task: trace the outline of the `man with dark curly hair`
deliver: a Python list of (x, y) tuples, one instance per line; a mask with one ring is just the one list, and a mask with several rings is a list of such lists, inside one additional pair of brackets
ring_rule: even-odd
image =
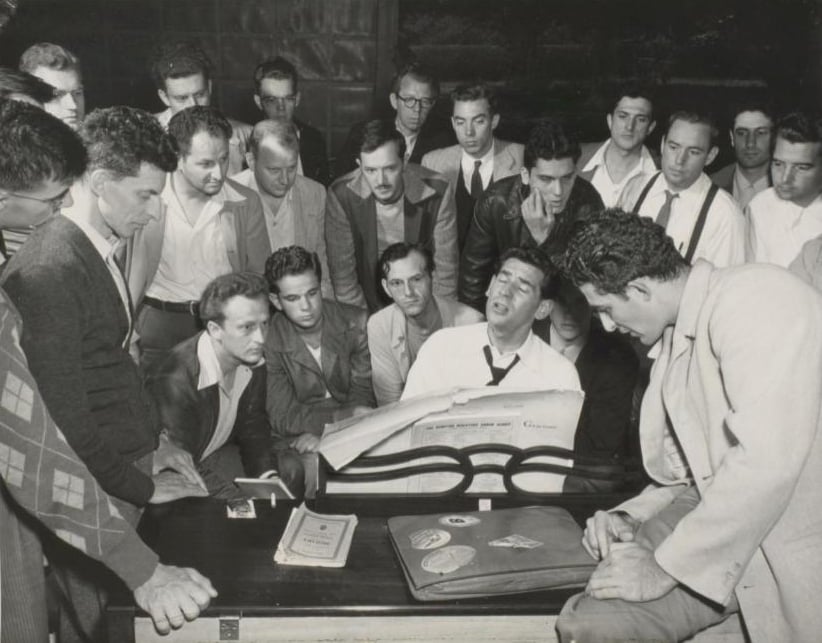
[(640, 428), (643, 462), (652, 482), (640, 494), (609, 511), (599, 511), (588, 521), (582, 544), (600, 562), (583, 593), (569, 600), (556, 625), (562, 641), (680, 641), (740, 611), (750, 641), (817, 641), (822, 624), (815, 591), (822, 573), (822, 525), (817, 517), (822, 494), (822, 415), (822, 299), (812, 288), (780, 267), (754, 264), (720, 270), (702, 259), (689, 266), (663, 228), (649, 219), (610, 209), (579, 224), (572, 234), (564, 258), (564, 271), (581, 290), (605, 327), (635, 336), (645, 345), (655, 345), (656, 359), (643, 401)]
[[(134, 526), (143, 506), (187, 496), (208, 495), (190, 457), (161, 436), (155, 408), (126, 349), (134, 318), (125, 281), (116, 259), (120, 245), (159, 213), (165, 174), (177, 164), (172, 142), (149, 113), (126, 107), (115, 107), (90, 113), (80, 131), (90, 158), (85, 173), (73, 184), (60, 214), (34, 232), (4, 270), (2, 285), (24, 320), (21, 344), (46, 406), (68, 442), (107, 493), (126, 502), (118, 510)], [(105, 589), (113, 580), (101, 566), (91, 565), (87, 558), (56, 548), (47, 552), (57, 584), (74, 613), (61, 612), (60, 627), (91, 640), (101, 640)], [(196, 605), (192, 599), (185, 612), (196, 616)]]
[(587, 181), (577, 176), (576, 164), (580, 155), (580, 146), (575, 136), (557, 121), (550, 120), (539, 123), (530, 133), (524, 151), (524, 164), (519, 174), (495, 182), (477, 202), (460, 260), (458, 294), (459, 300), (483, 312), (485, 308), (485, 292), (491, 282), (496, 264), (506, 250), (513, 247), (539, 247), (550, 254), (562, 246), (563, 229), (585, 210), (603, 207), (602, 200), (593, 186)]

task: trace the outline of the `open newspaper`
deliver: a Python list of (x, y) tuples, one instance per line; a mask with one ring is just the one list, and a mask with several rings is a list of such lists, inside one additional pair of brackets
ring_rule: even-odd
[[(459, 389), (407, 400), (378, 409), (367, 415), (326, 426), (319, 450), (333, 468), (347, 472), (361, 471), (352, 462), (360, 455), (384, 455), (424, 446), (446, 446), (458, 449), (479, 444), (501, 443), (522, 449), (545, 445), (571, 449), (584, 395), (577, 391), (527, 391), (486, 387), (479, 389)], [(378, 482), (327, 482), (326, 493), (373, 493), (416, 494), (435, 493), (452, 488), (461, 478), (459, 473), (437, 472)], [(517, 486), (530, 491), (561, 492), (564, 476), (550, 473), (527, 473), (514, 476)], [(474, 479), (468, 493), (505, 493), (502, 476), (496, 473), (480, 473)], [(474, 465), (489, 463), (504, 464), (508, 457), (503, 454), (476, 454), (471, 458)], [(571, 465), (569, 460), (544, 457), (534, 461)], [(442, 458), (417, 458), (413, 464), (432, 462)]]

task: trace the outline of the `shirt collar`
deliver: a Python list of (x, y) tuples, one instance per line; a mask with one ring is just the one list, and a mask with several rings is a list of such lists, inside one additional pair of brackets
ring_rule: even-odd
[[(254, 173), (249, 167), (232, 177), (234, 181), (254, 191), (259, 195), (261, 195), (261, 190)], [(283, 202), (291, 202), (295, 184), (299, 177), (296, 177), (295, 181), (289, 189), (287, 193), (283, 198)], [(229, 186), (228, 187), (236, 194), (240, 196), (238, 192)], [(262, 204), (266, 205), (265, 200)]]
[(492, 144), (487, 152), (482, 157), (478, 159), (471, 156), (463, 149), (461, 149), (461, 162), (464, 175), (468, 169), (472, 174), (476, 160), (481, 162), (481, 168), (484, 168), (491, 164), (494, 158), (494, 145), (492, 141)]
[[(226, 180), (223, 184), (219, 192), (210, 197), (210, 201), (215, 203), (222, 207), (226, 202), (242, 202), (246, 201), (246, 197), (239, 192)], [(172, 185), (172, 181), (173, 173), (169, 173), (162, 194), (163, 201), (167, 204), (175, 200), (179, 201), (176, 193)]]
[(668, 190), (682, 197), (689, 195), (697, 195), (710, 187), (711, 181), (703, 171), (698, 178), (686, 189), (678, 191), (669, 185), (664, 173), (660, 172), (662, 180), (658, 180), (652, 188), (651, 192), (655, 194)]
[(107, 239), (95, 228), (86, 221), (80, 218), (71, 216), (71, 210), (66, 208), (59, 216), (66, 216), (81, 229), (105, 262), (116, 251), (123, 242), (117, 237), (113, 235)]
[[(596, 170), (597, 167), (605, 164), (605, 153), (612, 140), (610, 138), (600, 146), (581, 171), (584, 172), (590, 172)], [(652, 173), (658, 169), (650, 152), (644, 144), (640, 152), (640, 159), (638, 169), (640, 173)]]
[[(223, 373), (211, 337), (208, 332), (202, 331), (197, 343), (197, 355), (200, 368), (198, 383), (198, 391), (202, 390), (211, 386), (222, 383), (223, 377)], [(243, 367), (254, 368), (266, 363), (263, 357), (259, 362), (251, 366), (245, 365), (238, 366), (238, 369)]]
[[(537, 336), (530, 329), (528, 335), (522, 345), (517, 350), (505, 355), (510, 355), (514, 354), (519, 355), (520, 361), (531, 367), (535, 367), (535, 341), (541, 341)], [(492, 354), (495, 359), (502, 355), (498, 350), (491, 342), (488, 332), (488, 322), (484, 323), (487, 342), (491, 349)]]

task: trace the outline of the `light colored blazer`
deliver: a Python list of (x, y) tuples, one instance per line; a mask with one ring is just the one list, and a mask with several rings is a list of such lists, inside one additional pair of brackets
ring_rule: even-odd
[[(263, 274), (266, 260), (270, 253), (267, 233), (260, 199), (253, 191), (227, 178), (224, 187), (228, 195), (219, 217), (227, 246), (229, 261), (234, 271), (250, 271)], [(135, 233), (128, 245), (125, 272), (134, 309), (138, 309), (148, 287), (152, 283), (160, 262), (165, 228), (165, 213)]]
[[(391, 304), (371, 316), (368, 321), (367, 331), (372, 370), (372, 381), (377, 404), (381, 406), (399, 400), (412, 362), (407, 349), (406, 334), (406, 317), (398, 305)], [(484, 316), (469, 306), (447, 299), (434, 296), (442, 318), (443, 328), (472, 324), (484, 321)]]
[[(718, 270), (705, 261), (696, 261), (685, 286), (675, 327), (666, 329), (642, 405), (640, 435), (644, 465), (655, 483), (617, 508), (643, 521), (654, 515), (690, 482), (695, 485), (701, 500), (654, 553), (658, 563), (670, 575), (700, 595), (726, 605), (735, 591), (752, 642), (817, 641), (822, 630), (822, 613), (817, 604), (822, 581), (822, 437), (819, 406), (822, 395), (822, 297), (802, 281), (776, 266), (753, 264)], [(680, 458), (666, 426), (666, 408), (681, 448)], [(682, 462), (690, 468), (690, 478), (683, 478)]]
[[(452, 189), (452, 197), (455, 195), (459, 176), (462, 153), (461, 145), (454, 145), (449, 147), (434, 150), (424, 155), (422, 159), (422, 165), (441, 174), (447, 178)], [(524, 146), (520, 144), (501, 140), (494, 138), (494, 164), (492, 181), (496, 181), (519, 173), (523, 163)]]

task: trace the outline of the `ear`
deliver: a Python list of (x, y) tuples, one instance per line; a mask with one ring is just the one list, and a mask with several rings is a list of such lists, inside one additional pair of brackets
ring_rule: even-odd
[(253, 97), (255, 105), (257, 106), (260, 111), (264, 111), (260, 97), (257, 93)]
[(299, 106), (301, 97), (301, 94), (298, 90), (295, 95), (295, 99), (294, 104), (296, 109)]
[(391, 92), (389, 96), (389, 101), (392, 107), (396, 112), (397, 110), (397, 106), (398, 100), (395, 93)]
[(713, 146), (708, 153), (706, 160), (705, 166), (709, 166), (715, 159), (719, 151), (717, 146)]
[(393, 300), (393, 298), (388, 288), (387, 281), (384, 277), (380, 282), (383, 289), (386, 294), (389, 298)]
[(520, 170), (521, 180), (523, 185), (529, 185), (530, 178), (530, 174), (529, 170), (524, 167), (523, 166)]
[(170, 102), (166, 93), (164, 89), (158, 89), (157, 92), (158, 95), (163, 104), (167, 107), (170, 107)]
[(246, 152), (244, 156), (244, 157), (246, 161), (247, 165), (252, 172), (254, 172), (254, 168), (255, 160), (253, 153), (250, 152)]
[(641, 300), (648, 301), (652, 298), (652, 292), (646, 279), (644, 278), (636, 278), (627, 283), (625, 290), (625, 296), (629, 298), (640, 298)]
[(359, 156), (356, 160), (356, 165), (357, 163), (358, 168), (361, 168), (361, 162)]
[(500, 119), (500, 115), (495, 113), (492, 117), (491, 122), (491, 128), (493, 132), (497, 127)]
[(214, 337), (218, 340), (221, 336), (223, 328), (219, 324), (212, 320), (209, 320), (206, 325), (206, 330), (210, 336)]
[(210, 103), (210, 99), (212, 92), (212, 81), (209, 79), (207, 84), (208, 88), (209, 101)]
[(649, 126), (648, 131), (646, 138), (655, 130), (656, 126), (656, 121), (652, 121)]
[(546, 299), (542, 299), (535, 313), (534, 318), (537, 320), (543, 320), (549, 316), (551, 309), (551, 301)]
[(613, 120), (612, 113), (611, 115), (610, 113), (606, 115), (606, 121), (608, 129), (610, 132), (612, 125)]
[(268, 298), (271, 303), (278, 311), (282, 311), (283, 307), (281, 303), (278, 295), (273, 293), (269, 293)]
[(729, 137), (730, 145), (732, 149), (735, 149), (734, 134), (732, 129), (730, 130), (729, 131)]
[(660, 154), (663, 154), (666, 141), (666, 136), (664, 136), (661, 138), (660, 145)]
[(102, 168), (96, 168), (90, 173), (88, 182), (91, 189), (94, 194), (99, 195), (104, 190), (105, 184), (109, 182), (113, 178), (110, 171)]

